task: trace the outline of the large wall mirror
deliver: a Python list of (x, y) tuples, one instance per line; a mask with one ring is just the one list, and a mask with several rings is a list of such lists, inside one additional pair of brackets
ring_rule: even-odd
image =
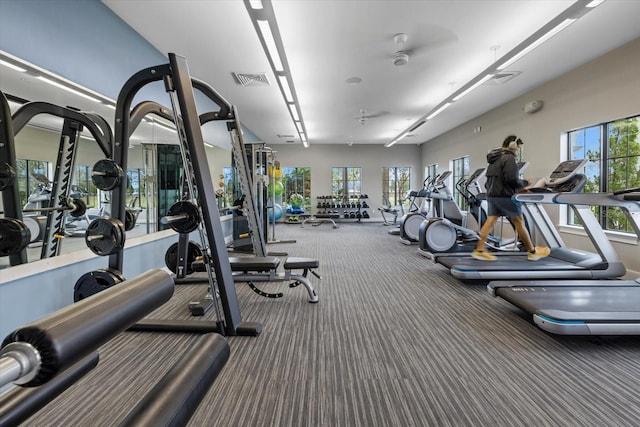
[[(23, 213), (23, 220), (30, 233), (26, 263), (86, 249), (85, 232), (89, 223), (96, 218), (110, 215), (111, 207), (110, 192), (98, 190), (91, 180), (93, 168), (97, 161), (105, 158), (105, 154), (90, 132), (85, 129), (79, 131), (73, 150), (67, 148), (64, 133), (65, 120), (45, 113), (36, 115), (14, 135), (16, 161), (15, 172), (19, 190), (19, 205)], [(158, 232), (165, 228), (159, 220), (173, 203), (180, 200), (183, 169), (177, 133), (171, 123), (149, 114), (131, 134), (128, 152), (127, 179), (127, 207), (136, 223), (127, 232), (127, 239)], [(62, 88), (40, 82), (31, 74), (1, 66), (0, 90), (9, 100), (8, 106), (12, 115), (31, 102), (39, 102), (62, 106), (74, 105), (73, 109), (88, 111), (104, 120), (112, 130), (114, 117), (113, 102), (93, 102)], [(215, 183), (226, 174), (231, 163), (230, 141), (227, 133), (219, 131), (225, 124), (212, 123), (203, 126), (208, 164)], [(82, 213), (64, 211), (63, 232), (56, 236), (54, 245), (49, 244), (45, 231), (54, 195), (57, 181), (70, 179), (68, 199), (85, 208)], [(2, 256), (0, 260), (0, 269), (21, 263), (10, 262), (10, 256)], [(221, 210), (228, 207), (227, 198), (222, 197), (216, 202)], [(6, 218), (4, 202), (0, 197), (0, 216)]]

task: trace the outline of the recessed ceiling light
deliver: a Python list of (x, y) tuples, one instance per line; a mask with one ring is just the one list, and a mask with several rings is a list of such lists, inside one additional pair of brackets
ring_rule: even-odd
[(349, 84), (358, 84), (362, 82), (362, 79), (358, 77), (353, 77), (346, 79), (346, 83)]

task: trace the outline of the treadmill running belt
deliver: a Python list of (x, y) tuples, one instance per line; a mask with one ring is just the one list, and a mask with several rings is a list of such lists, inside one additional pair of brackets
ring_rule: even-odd
[(529, 313), (540, 315), (561, 321), (608, 322), (614, 321), (625, 322), (635, 321), (640, 322), (640, 286), (609, 286), (599, 287), (589, 286), (579, 287), (575, 286), (561, 287), (557, 283), (552, 287), (512, 287), (495, 289), (495, 295), (500, 297)]

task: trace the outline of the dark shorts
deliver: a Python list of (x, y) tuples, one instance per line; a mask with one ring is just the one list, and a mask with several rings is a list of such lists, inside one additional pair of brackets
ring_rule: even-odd
[(522, 215), (522, 211), (519, 202), (514, 202), (511, 198), (507, 197), (487, 197), (488, 207), (488, 216), (503, 216), (509, 218), (517, 217)]

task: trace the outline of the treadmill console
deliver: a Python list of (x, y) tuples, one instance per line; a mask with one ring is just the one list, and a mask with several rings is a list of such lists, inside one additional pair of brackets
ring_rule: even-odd
[(578, 170), (586, 164), (588, 160), (586, 159), (581, 159), (577, 160), (568, 160), (563, 162), (559, 164), (556, 168), (551, 174), (547, 182), (549, 184), (555, 185), (565, 181), (573, 175), (578, 172)]
[(549, 187), (555, 187), (573, 178), (588, 161), (587, 159), (578, 159), (576, 160), (569, 160), (561, 162), (552, 172), (548, 178), (543, 178), (528, 188), (530, 191), (537, 192), (543, 191)]

